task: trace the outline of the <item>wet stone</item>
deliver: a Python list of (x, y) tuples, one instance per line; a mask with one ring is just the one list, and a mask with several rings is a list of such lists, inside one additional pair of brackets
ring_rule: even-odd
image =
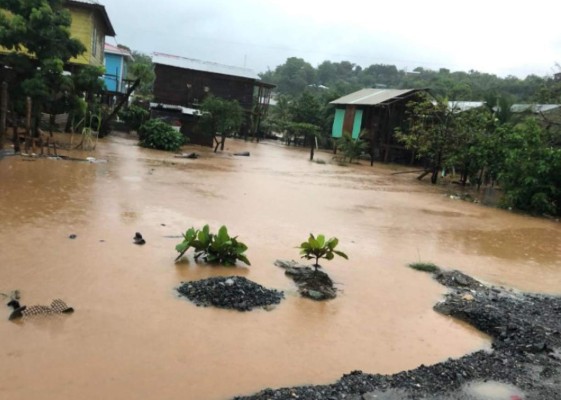
[(142, 237), (141, 233), (137, 232), (136, 231), (134, 238), (133, 237), (134, 244), (139, 245), (144, 245), (146, 242), (144, 238)]
[(337, 296), (337, 291), (332, 280), (330, 278), (325, 272), (318, 270), (317, 271), (308, 266), (298, 264), (294, 261), (276, 260), (275, 265), (285, 270), (285, 275), (289, 276), (297, 285), (299, 293), (304, 297), (318, 301), (333, 299)]
[(240, 311), (249, 311), (255, 308), (264, 308), (270, 311), (272, 306), (279, 304), (284, 297), (283, 292), (272, 289), (268, 289), (243, 277), (231, 276), (233, 277), (214, 277), (197, 281), (183, 283), (177, 290), (181, 295), (186, 297), (198, 306), (212, 306), (220, 308), (233, 309)]

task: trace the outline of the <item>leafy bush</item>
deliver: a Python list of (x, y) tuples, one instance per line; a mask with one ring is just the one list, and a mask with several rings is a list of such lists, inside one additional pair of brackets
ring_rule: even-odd
[(551, 136), (549, 132), (540, 127), (535, 119), (529, 119), (514, 127), (509, 133), (503, 150), (505, 157), (504, 165), (499, 175), (500, 184), (505, 193), (504, 205), (536, 214), (561, 215), (561, 160), (561, 149), (555, 145), (557, 139)]
[(149, 117), (149, 112), (145, 109), (139, 106), (133, 104), (131, 105), (120, 113), (120, 117), (123, 119), (130, 129), (138, 131), (142, 125)]
[(163, 121), (158, 119), (151, 119), (142, 125), (138, 131), (139, 141), (140, 145), (144, 147), (169, 151), (177, 151), (184, 143), (184, 138), (182, 134)]
[(222, 226), (216, 234), (211, 233), (208, 225), (206, 225), (200, 230), (190, 227), (183, 236), (184, 240), (176, 246), (176, 250), (180, 253), (176, 259), (178, 260), (192, 247), (195, 253), (195, 261), (201, 256), (206, 262), (227, 265), (235, 265), (238, 259), (248, 265), (251, 265), (247, 257), (243, 254), (248, 248), (245, 244), (237, 240), (237, 237), (230, 237), (227, 230), (226, 226)]
[(301, 257), (308, 260), (315, 259), (314, 267), (317, 272), (319, 266), (319, 259), (323, 258), (327, 260), (332, 260), (336, 254), (348, 260), (348, 256), (343, 252), (335, 250), (335, 248), (338, 244), (339, 240), (334, 237), (326, 241), (324, 234), (320, 234), (316, 237), (311, 233), (307, 242), (302, 242), (300, 246), (299, 245)]
[[(350, 164), (353, 160), (358, 158), (364, 152), (368, 150), (368, 144), (361, 139), (361, 137), (354, 139), (350, 133), (344, 132), (341, 138), (337, 142), (337, 148), (342, 152), (343, 156), (343, 162), (346, 158)], [(360, 135), (362, 136), (366, 133), (364, 132)]]

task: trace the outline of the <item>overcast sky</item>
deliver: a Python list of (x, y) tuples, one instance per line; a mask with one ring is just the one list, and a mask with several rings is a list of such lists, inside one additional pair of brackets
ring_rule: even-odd
[(316, 0), (99, 0), (106, 8), (117, 33), (116, 42), (147, 53), (161, 52), (237, 66), (245, 66), (259, 72), (274, 68), (292, 56), (301, 57), (315, 66), (325, 60), (336, 61), (347, 60), (364, 67), (374, 64), (395, 64), (401, 69), (411, 70), (419, 66), (431, 69), (445, 68), (468, 71), (472, 69), (502, 76), (513, 75), (524, 77), (529, 74), (544, 76), (557, 72), (556, 63), (561, 63), (561, 2), (548, 0), (520, 1), (466, 0), (462, 1), (410, 0), (352, 0), (346, 1)]

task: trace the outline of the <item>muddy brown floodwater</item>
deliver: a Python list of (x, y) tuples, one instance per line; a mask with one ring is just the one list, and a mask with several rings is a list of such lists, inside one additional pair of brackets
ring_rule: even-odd
[[(100, 142), (96, 153), (73, 153), (75, 157), (93, 156), (108, 163), (88, 163), (43, 159), (24, 161), (19, 156), (0, 159), (0, 293), (19, 288), (24, 304), (48, 304), (54, 298), (62, 298), (77, 311), (69, 317), (8, 323), (9, 307), (1, 309), (0, 334), (0, 399), (224, 399), (270, 387), (328, 383), (355, 369), (376, 373), (392, 373), (490, 347), (488, 338), (467, 326), (431, 310), (445, 290), (428, 276), (409, 269), (406, 264), (419, 259), (458, 269), (484, 281), (525, 290), (558, 293), (561, 289), (561, 229), (559, 224), (452, 199), (437, 188), (415, 180), (413, 175), (390, 175), (401, 167), (364, 165), (345, 167), (330, 163), (331, 154), (318, 154), (327, 164), (309, 163), (307, 151), (266, 142), (259, 144), (228, 140), (226, 152), (216, 155), (202, 148), (184, 148), (202, 154), (198, 160), (176, 159), (171, 154), (138, 148), (132, 140), (115, 137)], [(239, 274), (268, 287), (284, 290), (287, 298), (274, 310), (245, 313), (196, 307), (173, 292), (180, 282), (227, 274)], [(273, 263), (276, 258), (299, 259), (296, 247), (311, 232), (337, 236), (350, 261), (336, 259), (324, 265), (342, 291), (336, 300), (320, 304), (297, 296), (294, 285)], [(215, 268), (195, 264), (191, 258), (174, 265), (176, 236), (188, 227), (209, 223), (214, 230), (224, 223), (249, 246), (250, 268)], [(135, 231), (141, 232), (148, 243), (141, 247), (131, 243)], [(251, 157), (232, 157), (234, 151), (251, 151)]]

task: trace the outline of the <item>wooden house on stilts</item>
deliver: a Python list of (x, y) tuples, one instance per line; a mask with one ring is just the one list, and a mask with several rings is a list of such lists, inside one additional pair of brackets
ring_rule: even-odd
[(274, 85), (263, 82), (257, 74), (250, 69), (209, 62), (161, 53), (154, 53), (152, 60), (155, 66), (154, 100), (151, 104), (151, 116), (172, 120), (179, 125), (182, 133), (190, 139), (190, 143), (202, 145), (212, 146), (212, 137), (205, 134), (196, 128), (201, 114), (200, 107), (206, 97), (211, 95), (226, 100), (236, 100), (244, 111), (244, 118), (239, 135), (245, 137), (253, 137), (258, 134), (260, 124), (266, 115)]
[(406, 105), (411, 101), (415, 101), (425, 89), (363, 89), (330, 102), (336, 107), (332, 133), (332, 138), (340, 138), (345, 133), (351, 134), (356, 140), (362, 134), (361, 138), (368, 141), (370, 146), (371, 165), (375, 160), (387, 162), (411, 162), (413, 157), (410, 151), (406, 150), (396, 139), (394, 134), (397, 127), (402, 127), (405, 117)]

